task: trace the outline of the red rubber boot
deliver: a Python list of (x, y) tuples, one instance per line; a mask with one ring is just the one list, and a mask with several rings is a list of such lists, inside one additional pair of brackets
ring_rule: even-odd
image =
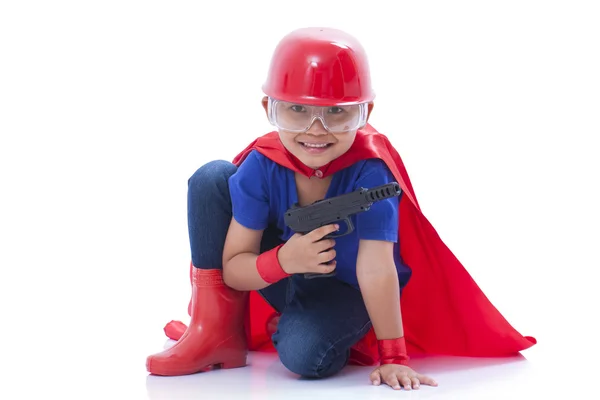
[[(178, 341), (183, 335), (187, 329), (187, 325), (180, 321), (173, 320), (168, 322), (163, 329), (167, 337), (173, 340)], [(193, 271), (195, 268), (190, 260), (190, 266), (189, 275), (190, 283), (193, 290)], [(192, 314), (192, 299), (191, 297), (188, 306), (188, 315), (191, 316)]]
[(208, 270), (194, 268), (193, 273), (191, 319), (189, 326), (181, 338), (170, 348), (147, 358), (146, 367), (150, 374), (168, 376), (186, 375), (210, 370), (214, 368), (234, 368), (246, 366), (248, 351), (246, 333), (244, 324), (247, 312), (248, 298), (248, 292), (237, 291), (225, 285), (222, 278), (222, 271), (218, 269)]
[[(195, 267), (194, 267), (192, 262), (190, 260), (190, 266), (189, 275), (190, 283), (192, 287), (192, 292), (193, 290), (193, 271)], [(192, 304), (193, 297), (192, 299), (191, 297), (188, 306), (188, 315), (191, 316)]]

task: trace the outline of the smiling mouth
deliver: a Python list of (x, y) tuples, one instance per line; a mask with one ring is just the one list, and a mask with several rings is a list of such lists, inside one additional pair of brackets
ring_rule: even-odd
[(316, 143), (298, 142), (303, 146), (308, 148), (323, 149), (329, 147), (333, 145), (333, 143)]

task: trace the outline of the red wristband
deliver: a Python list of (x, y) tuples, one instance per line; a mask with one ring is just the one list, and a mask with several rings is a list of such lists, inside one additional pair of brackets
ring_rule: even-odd
[(282, 268), (277, 257), (277, 253), (283, 245), (282, 243), (274, 248), (259, 255), (256, 262), (257, 271), (263, 280), (268, 283), (274, 283), (289, 276)]
[(406, 346), (404, 336), (399, 338), (395, 339), (378, 340), (378, 346), (380, 358), (380, 364), (393, 364), (408, 365), (409, 357), (407, 354)]

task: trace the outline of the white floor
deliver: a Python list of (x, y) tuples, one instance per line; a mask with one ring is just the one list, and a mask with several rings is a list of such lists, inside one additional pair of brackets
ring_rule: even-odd
[[(599, 398), (591, 380), (583, 377), (596, 370), (591, 359), (592, 366), (587, 366), (584, 358), (577, 360), (583, 354), (577, 351), (555, 357), (549, 351), (551, 347), (543, 345), (524, 352), (528, 357), (523, 355), (498, 359), (473, 359), (457, 357), (438, 357), (416, 358), (412, 361), (414, 368), (435, 378), (438, 382), (438, 387), (422, 387), (416, 391), (395, 391), (386, 386), (371, 386), (368, 379), (372, 367), (348, 367), (337, 376), (320, 381), (300, 379), (285, 369), (274, 354), (251, 353), (249, 366), (240, 369), (215, 371), (179, 377), (144, 376), (130, 383), (132, 396), (146, 392), (148, 400), (187, 399), (258, 399), (262, 400), (287, 398), (294, 399), (412, 399), (438, 398), (449, 399), (528, 399), (559, 395), (563, 398), (574, 399), (590, 399)], [(123, 398), (116, 391), (115, 398)]]
[[(557, 397), (572, 399), (598, 399), (593, 372), (598, 370), (591, 348), (587, 354), (576, 342), (570, 345), (571, 351), (562, 351), (558, 346), (545, 343), (526, 351), (525, 355), (500, 359), (470, 359), (454, 357), (435, 357), (413, 360), (414, 368), (435, 378), (440, 385), (435, 388), (424, 386), (417, 391), (395, 391), (386, 386), (373, 387), (367, 380), (372, 367), (348, 367), (337, 376), (323, 380), (304, 380), (287, 371), (273, 354), (251, 353), (248, 367), (229, 370), (220, 370), (179, 377), (163, 377), (148, 375), (144, 366), (145, 356), (168, 345), (173, 342), (152, 343), (147, 339), (133, 340), (126, 335), (109, 349), (106, 342), (98, 341), (98, 347), (94, 349), (93, 342), (74, 348), (67, 343), (61, 347), (57, 346), (57, 356), (64, 350), (64, 359), (38, 359), (39, 365), (56, 365), (56, 368), (35, 369), (32, 358), (28, 371), (15, 388), (9, 390), (5, 384), (16, 383), (7, 381), (0, 387), (0, 399), (48, 399), (55, 398), (176, 400), (181, 399), (309, 399), (313, 400), (352, 399), (527, 399)], [(119, 326), (114, 325), (112, 340), (116, 339)], [(78, 333), (75, 342), (84, 337), (84, 333)], [(589, 345), (593, 343), (584, 340), (581, 344)], [(158, 336), (150, 334), (153, 340)]]
[[(549, 396), (570, 399), (598, 399), (596, 384), (598, 351), (592, 334), (586, 338), (584, 329), (572, 331), (579, 337), (552, 338), (545, 333), (543, 341), (520, 356), (503, 359), (470, 359), (451, 357), (436, 357), (412, 360), (414, 368), (435, 378), (440, 385), (435, 388), (424, 386), (416, 392), (395, 391), (386, 386), (373, 387), (367, 380), (372, 367), (348, 367), (337, 376), (320, 381), (303, 380), (287, 371), (273, 354), (251, 353), (248, 367), (228, 370), (220, 370), (179, 377), (161, 377), (149, 375), (145, 369), (145, 356), (159, 350), (173, 342), (161, 339), (162, 332), (146, 329), (143, 322), (136, 326), (135, 317), (127, 324), (120, 323), (118, 315), (111, 324), (111, 314), (98, 321), (96, 332), (86, 323), (79, 332), (67, 320), (68, 315), (64, 314), (56, 320), (65, 324), (48, 329), (49, 325), (38, 326), (38, 331), (19, 332), (14, 330), (18, 326), (5, 324), (15, 334), (22, 333), (24, 337), (7, 344), (8, 360), (0, 365), (0, 399), (94, 399), (103, 400), (250, 399), (254, 400), (285, 399), (329, 400), (334, 399), (516, 399), (545, 399)], [(70, 322), (77, 322), (78, 316), (71, 315)], [(53, 337), (50, 342), (44, 336)]]
[(414, 360), (414, 367), (420, 371), (432, 375), (438, 380), (439, 386), (434, 388), (424, 386), (417, 391), (399, 393), (386, 386), (375, 387), (369, 384), (368, 377), (372, 367), (348, 367), (340, 375), (321, 381), (299, 379), (284, 368), (273, 354), (253, 353), (251, 359), (251, 365), (242, 369), (223, 371), (217, 371), (189, 376), (172, 378), (148, 376), (146, 380), (146, 388), (149, 400), (186, 399), (198, 398), (208, 393), (214, 393), (214, 398), (269, 399), (297, 398), (326, 399), (336, 398), (343, 399), (450, 398), (464, 399), (513, 398), (526, 399), (542, 392), (552, 393), (548, 387), (544, 387), (544, 377), (548, 376), (542, 365), (527, 360), (523, 357), (494, 360), (483, 359), (477, 360), (444, 357)]

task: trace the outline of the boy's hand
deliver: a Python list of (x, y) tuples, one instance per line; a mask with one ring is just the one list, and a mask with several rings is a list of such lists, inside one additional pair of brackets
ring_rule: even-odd
[[(289, 274), (308, 273), (329, 274), (335, 269), (336, 263), (334, 260), (336, 253), (333, 247), (336, 242), (332, 239), (323, 239), (323, 237), (331, 233), (336, 232), (340, 227), (336, 224), (330, 224), (316, 229), (304, 235), (300, 234), (293, 235), (278, 251), (278, 259), (281, 266), (284, 271)], [(331, 262), (330, 264), (325, 264)]]
[(403, 386), (405, 390), (418, 389), (422, 383), (423, 384), (433, 386), (437, 386), (437, 383), (430, 377), (417, 373), (409, 367), (407, 366), (395, 364), (384, 364), (373, 371), (370, 376), (371, 381), (374, 385), (378, 385), (382, 382), (388, 385), (394, 389), (399, 390)]

